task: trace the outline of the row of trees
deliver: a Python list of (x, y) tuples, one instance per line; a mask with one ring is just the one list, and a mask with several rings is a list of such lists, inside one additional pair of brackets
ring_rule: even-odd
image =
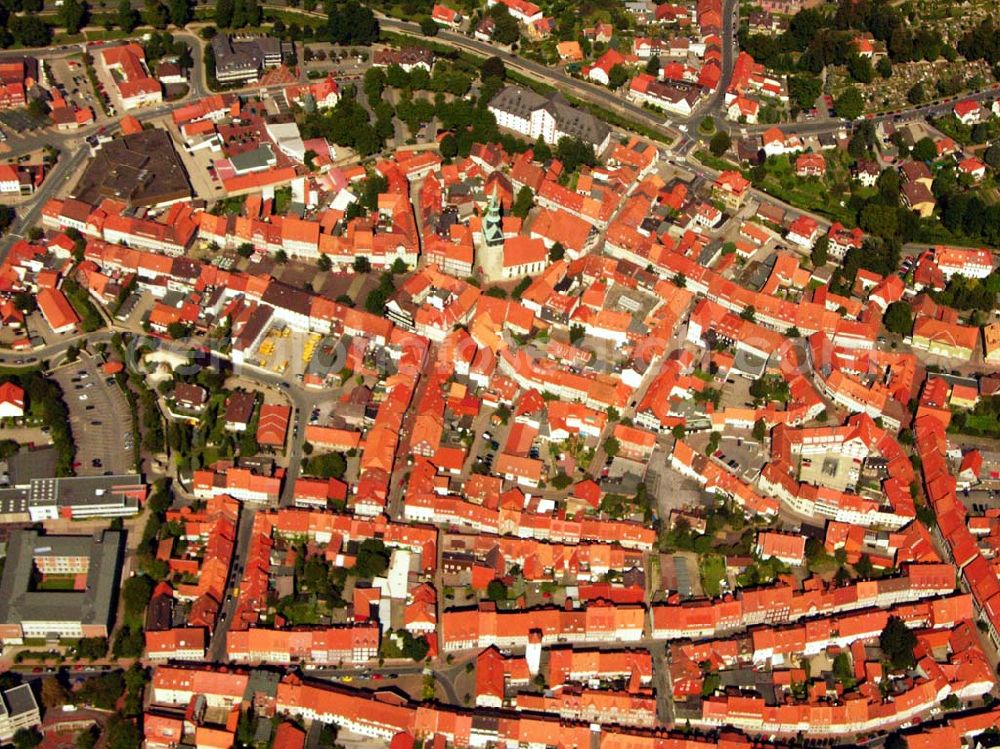
[[(394, 134), (393, 119), (397, 115), (413, 133), (435, 117), (442, 129), (454, 132), (442, 139), (441, 152), (447, 158), (468, 155), (474, 143), (500, 142), (510, 152), (521, 152), (527, 147), (515, 137), (499, 132), (495, 119), (486, 106), (493, 93), (502, 87), (505, 73), (502, 61), (494, 57), (484, 62), (480, 70), (482, 82), (479, 97), (465, 95), (471, 88), (472, 78), (457, 61), (439, 61), (432, 76), (418, 69), (408, 73), (393, 65), (387, 71), (372, 67), (365, 75), (363, 90), (376, 117), (373, 124), (366, 109), (357, 101), (355, 89), (348, 87), (335, 108), (329, 111), (306, 113), (301, 128), (305, 137), (324, 137), (339, 145), (352, 148), (365, 157), (380, 151)], [(383, 92), (390, 86), (401, 90), (401, 100), (396, 108), (383, 98)], [(414, 89), (434, 92), (433, 100), (413, 95)]]

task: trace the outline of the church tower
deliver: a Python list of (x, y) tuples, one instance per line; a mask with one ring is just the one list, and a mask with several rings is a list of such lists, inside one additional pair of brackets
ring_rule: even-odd
[(485, 216), (483, 222), (483, 239), (487, 247), (495, 247), (502, 246), (504, 241), (501, 212), (500, 211), (501, 207), (496, 186), (494, 184), (494, 188), (489, 198)]

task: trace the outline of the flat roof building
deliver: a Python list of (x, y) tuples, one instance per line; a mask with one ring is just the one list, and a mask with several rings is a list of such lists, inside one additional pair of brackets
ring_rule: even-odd
[(281, 64), (282, 58), (281, 44), (279, 40), (271, 37), (236, 38), (223, 34), (218, 34), (212, 40), (212, 48), (215, 59), (215, 77), (221, 83), (229, 83), (241, 81), (256, 81), (262, 70), (268, 67), (275, 67)]
[(0, 742), (10, 741), (19, 730), (28, 729), (40, 725), (41, 721), (40, 711), (30, 684), (22, 684), (3, 691), (0, 703)]
[(97, 151), (77, 185), (73, 197), (91, 205), (99, 205), (106, 197), (123, 202), (131, 208), (166, 205), (174, 202), (190, 200), (193, 196), (187, 173), (168, 133), (163, 129), (152, 128), (107, 141)]
[[(0, 643), (21, 645), (25, 638), (56, 639), (109, 636), (113, 626), (124, 544), (122, 532), (107, 530), (88, 536), (45, 536), (34, 530), (14, 530), (10, 536), (3, 576), (0, 580)], [(77, 577), (74, 589), (43, 589), (39, 582), (52, 575)]]
[(147, 487), (140, 475), (136, 474), (84, 477), (30, 478), (27, 483), (0, 490), (0, 516), (10, 522), (38, 522), (63, 518), (123, 517), (137, 514), (147, 494)]

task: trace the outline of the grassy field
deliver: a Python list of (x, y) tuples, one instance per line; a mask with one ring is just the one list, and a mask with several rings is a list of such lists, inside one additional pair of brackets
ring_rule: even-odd
[(721, 583), (726, 577), (725, 561), (723, 556), (713, 554), (702, 556), (699, 562), (699, 570), (702, 587), (704, 594), (710, 596), (715, 597), (721, 595)]
[(706, 149), (699, 149), (694, 155), (697, 161), (713, 169), (721, 171), (726, 171), (730, 170), (741, 171), (739, 166), (728, 160), (715, 156)]
[(317, 625), (321, 623), (322, 618), (329, 615), (329, 609), (315, 600), (295, 601), (288, 599), (284, 599), (278, 603), (277, 612), (286, 618), (288, 626), (309, 625)]
[(847, 226), (852, 226), (856, 223), (854, 214), (847, 205), (849, 192), (841, 181), (841, 165), (828, 154), (824, 154), (828, 161), (828, 172), (826, 177), (820, 178), (812, 177), (806, 178), (798, 177), (794, 171), (794, 166), (789, 156), (784, 155), (768, 158), (763, 166), (766, 174), (761, 187), (764, 191), (799, 209), (819, 214), (840, 222)]

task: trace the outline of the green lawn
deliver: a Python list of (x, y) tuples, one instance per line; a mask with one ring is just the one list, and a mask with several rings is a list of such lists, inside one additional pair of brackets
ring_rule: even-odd
[(37, 589), (43, 591), (71, 591), (75, 589), (75, 576), (68, 575), (66, 576), (47, 576), (37, 584)]
[(291, 597), (280, 600), (277, 607), (277, 612), (286, 618), (288, 626), (311, 625), (317, 625), (321, 623), (322, 618), (330, 613), (326, 606), (320, 604), (315, 600), (294, 601)]
[(841, 165), (836, 160), (836, 155), (824, 153), (828, 166), (828, 175), (824, 178), (801, 178), (795, 174), (791, 159), (785, 155), (768, 158), (763, 165), (766, 175), (760, 187), (766, 192), (797, 208), (826, 216), (852, 227), (855, 222), (855, 216), (848, 206), (849, 189), (845, 189)]
[(726, 573), (724, 557), (713, 554), (702, 556), (699, 562), (699, 569), (702, 586), (704, 594), (710, 596), (715, 597), (721, 595), (721, 583), (726, 577)]
[(713, 154), (706, 149), (701, 149), (694, 154), (695, 158), (701, 163), (713, 169), (724, 171), (730, 170), (741, 171), (738, 166), (729, 160), (714, 156)]
[(1000, 423), (993, 415), (986, 413), (971, 413), (966, 416), (965, 423), (967, 429), (975, 430), (976, 433), (985, 434), (1000, 435)]

